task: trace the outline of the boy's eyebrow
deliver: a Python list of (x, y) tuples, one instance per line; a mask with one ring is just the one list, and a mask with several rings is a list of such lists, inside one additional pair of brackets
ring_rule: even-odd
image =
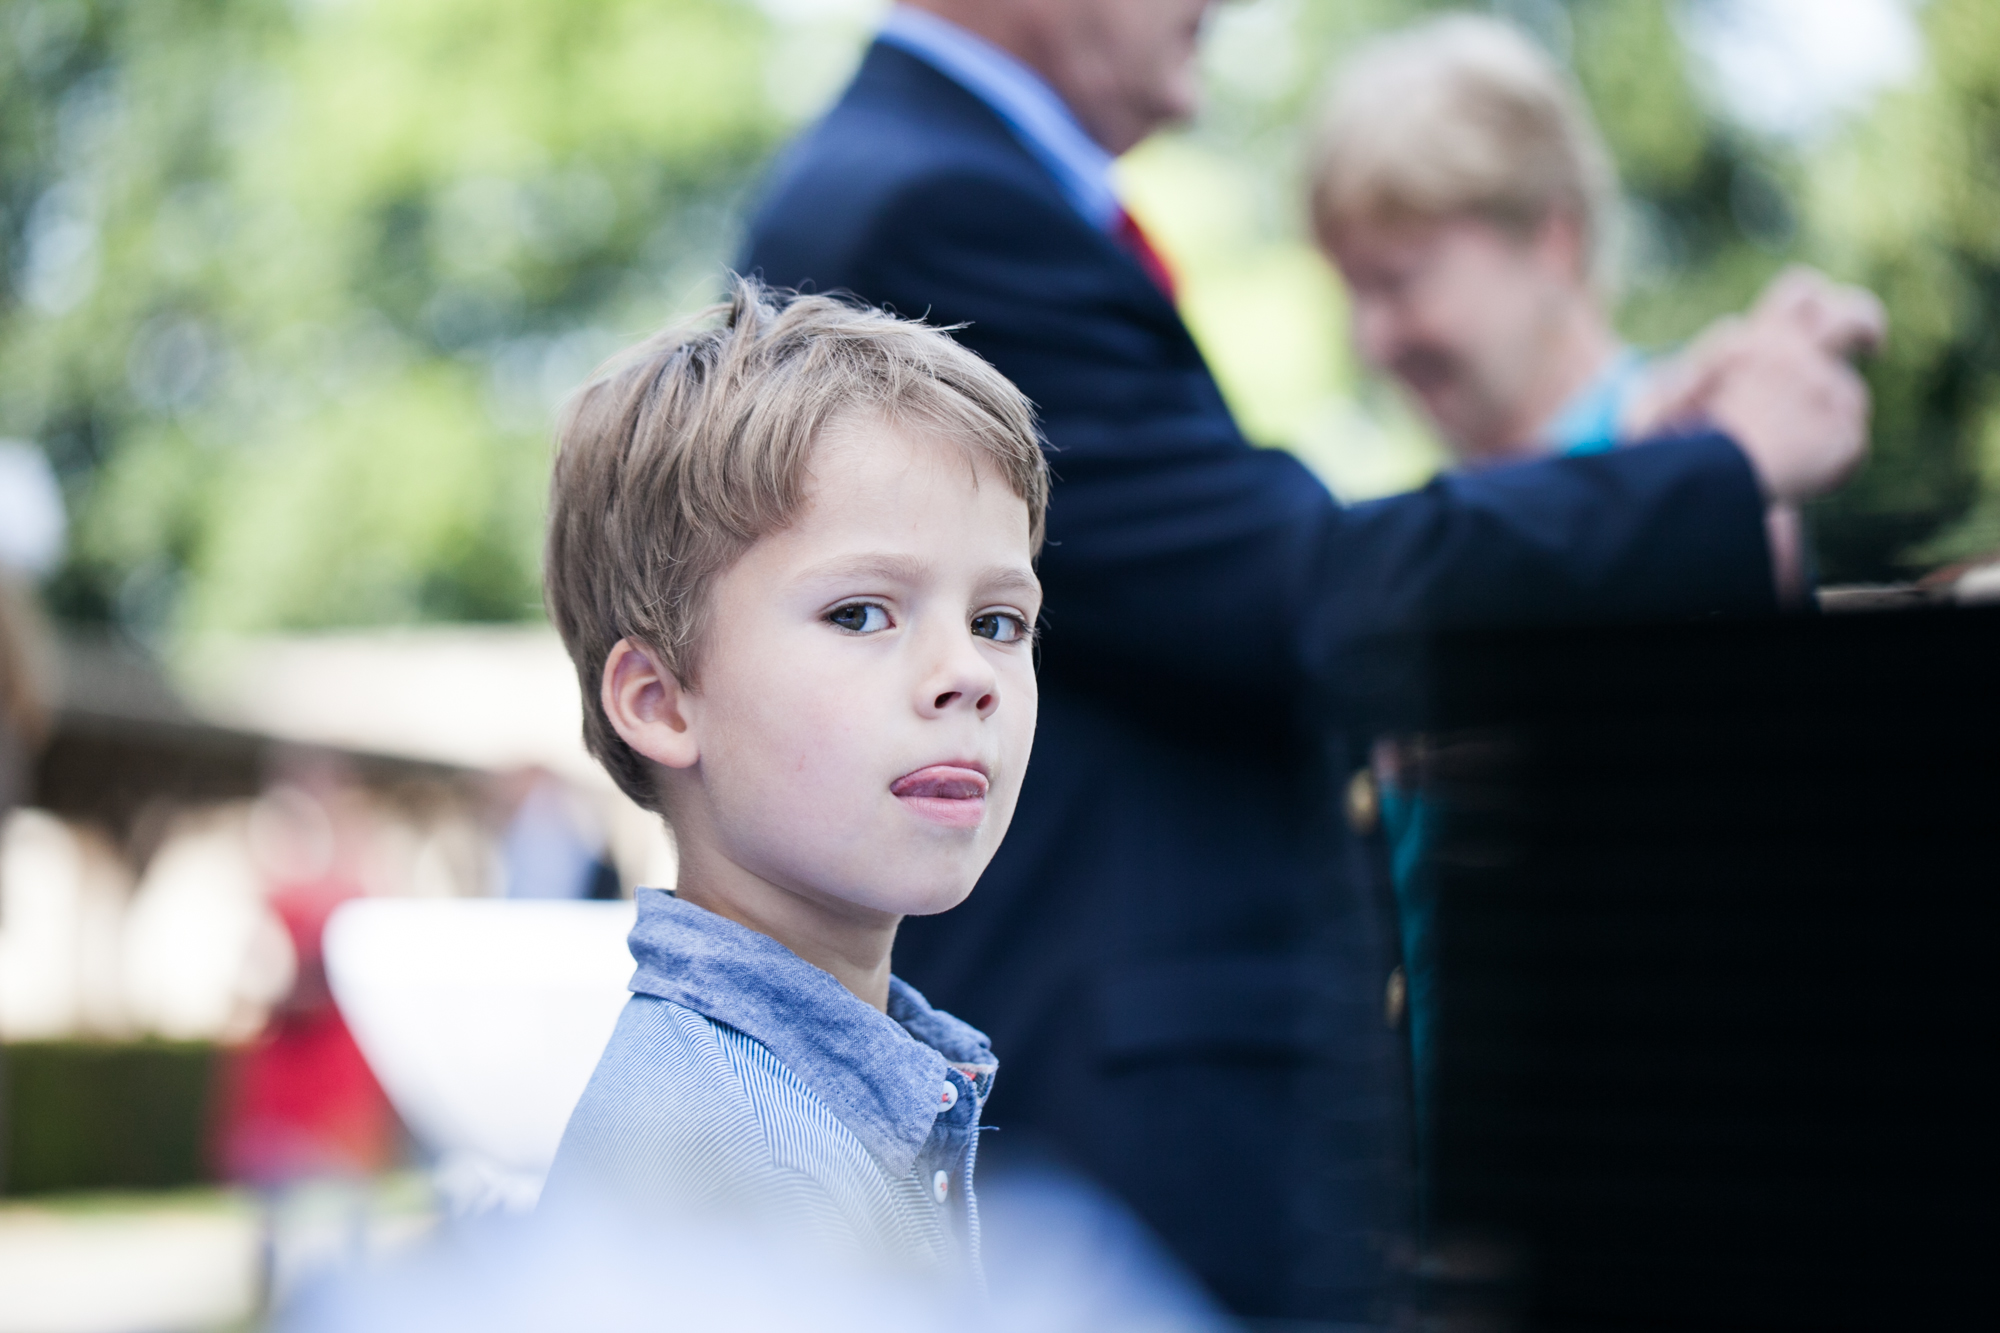
[(888, 554), (870, 554), (837, 558), (806, 570), (806, 577), (813, 579), (859, 579), (898, 583), (914, 583), (922, 581), (924, 573), (923, 563), (911, 557)]
[[(866, 579), (905, 584), (916, 584), (926, 581), (927, 571), (923, 562), (912, 557), (889, 554), (872, 554), (841, 558), (813, 567), (806, 572), (806, 577), (813, 579)], [(983, 571), (977, 580), (977, 587), (998, 592), (1040, 592), (1041, 586), (1032, 572), (1022, 567), (1002, 565)]]
[(1038, 594), (1042, 591), (1039, 581), (1030, 571), (1014, 566), (1004, 566), (991, 569), (979, 580), (979, 586), (1001, 593), (1020, 592)]

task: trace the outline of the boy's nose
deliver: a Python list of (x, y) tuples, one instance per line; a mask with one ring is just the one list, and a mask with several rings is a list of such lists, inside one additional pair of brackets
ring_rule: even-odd
[(924, 686), (919, 708), (928, 715), (939, 716), (954, 708), (971, 707), (982, 719), (993, 714), (999, 706), (998, 680), (991, 666), (969, 641), (956, 645)]
[[(968, 695), (965, 691), (954, 690), (937, 695), (932, 704), (933, 711), (941, 713)], [(998, 706), (997, 694), (989, 690), (978, 695), (972, 706), (983, 717), (990, 715)]]

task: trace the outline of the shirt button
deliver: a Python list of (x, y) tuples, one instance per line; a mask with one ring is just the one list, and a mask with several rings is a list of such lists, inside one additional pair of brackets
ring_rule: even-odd
[(954, 1107), (958, 1099), (959, 1095), (954, 1085), (948, 1081), (942, 1085), (940, 1103), (943, 1110), (949, 1110)]
[(947, 1172), (939, 1169), (933, 1176), (933, 1190), (936, 1200), (941, 1204), (945, 1202), (949, 1191), (949, 1177)]

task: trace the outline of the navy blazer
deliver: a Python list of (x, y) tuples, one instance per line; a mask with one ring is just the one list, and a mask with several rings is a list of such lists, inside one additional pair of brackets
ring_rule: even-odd
[(1461, 622), (1769, 612), (1774, 602), (1758, 486), (1740, 450), (1715, 435), (1443, 479), (1410, 496), (1344, 508), (1293, 456), (1246, 443), (1177, 311), (1118, 242), (1088, 224), (988, 106), (919, 59), (878, 43), (838, 104), (777, 164), (741, 266), (775, 285), (838, 291), (947, 326), (1038, 404), (1056, 478), (1040, 572), (1046, 589), (1040, 729), (1011, 833), (966, 906), (903, 925), (897, 971), (942, 1005), (989, 1031), (1005, 1068), (989, 1113), (996, 1158), (1024, 1140), (1050, 1147), (1122, 1195), (1233, 1309), (1246, 1315), (1353, 1320), (1380, 1318), (1407, 1206), (1409, 1138), (1405, 1039), (1385, 1022), (1384, 989), (1399, 952), (1380, 834), (1343, 814), (1343, 791), (1367, 755), (1352, 689), (1356, 648), (1379, 633)]

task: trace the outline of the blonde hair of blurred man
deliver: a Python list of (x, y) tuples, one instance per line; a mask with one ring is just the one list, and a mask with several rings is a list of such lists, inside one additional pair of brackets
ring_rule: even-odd
[(1311, 177), (1312, 217), (1317, 238), (1348, 280), (1358, 343), (1365, 359), (1406, 386), (1462, 461), (1473, 464), (1547, 451), (1547, 427), (1581, 390), (1630, 362), (1606, 315), (1617, 185), (1610, 158), (1568, 76), (1523, 34), (1498, 19), (1456, 15), (1419, 24), (1366, 45), (1339, 72), (1320, 128)]
[(1610, 155), (1569, 77), (1527, 37), (1504, 21), (1463, 14), (1438, 19), (1380, 38), (1344, 65), (1326, 111), (1314, 179), (1315, 220), (1325, 229), (1368, 220), (1433, 221), (1475, 215), (1526, 240), (1556, 216), (1576, 228), (1591, 276), (1606, 278), (1609, 223), (1616, 206), (1617, 182)]

